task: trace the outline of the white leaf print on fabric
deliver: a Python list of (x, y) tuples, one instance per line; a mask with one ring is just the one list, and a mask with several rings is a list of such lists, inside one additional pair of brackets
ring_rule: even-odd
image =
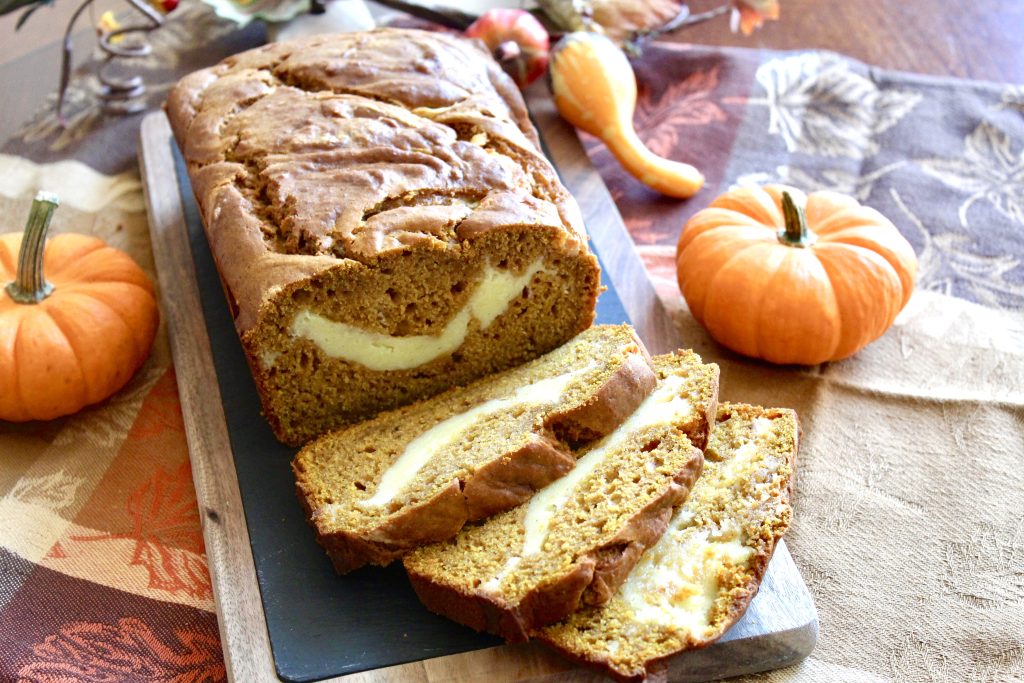
[(976, 530), (969, 538), (957, 539), (949, 542), (946, 548), (946, 575), (943, 581), (946, 590), (970, 605), (978, 607), (986, 607), (998, 603), (1011, 603), (1024, 601), (1024, 525), (1018, 524), (1015, 534), (1011, 537), (1005, 530), (987, 527)]
[(808, 193), (823, 190), (828, 190), (850, 195), (863, 202), (870, 196), (878, 180), (906, 164), (906, 161), (898, 161), (862, 176), (842, 169), (817, 169), (812, 171), (787, 165), (778, 165), (774, 172), (762, 172), (745, 174), (738, 177), (735, 184), (742, 187), (750, 187), (773, 183), (780, 183), (794, 186)]
[(100, 448), (106, 448), (114, 445), (117, 441), (125, 439), (149, 391), (167, 368), (157, 366), (152, 357), (129, 382), (128, 384), (105, 401), (92, 406), (88, 406), (81, 411), (67, 418), (67, 422), (54, 438), (53, 446), (62, 447), (81, 442), (85, 442)]
[(998, 109), (1014, 109), (1024, 114), (1024, 85), (1009, 86), (1002, 94), (1000, 103), (995, 107)]
[(1005, 279), (1006, 274), (1020, 266), (1020, 259), (1010, 254), (988, 256), (972, 253), (973, 245), (971, 238), (966, 235), (950, 232), (934, 235), (926, 228), (921, 220), (908, 206), (896, 189), (892, 188), (889, 195), (909, 220), (900, 226), (913, 228), (917, 234), (917, 239), (923, 246), (919, 254), (918, 286), (924, 289), (963, 298), (964, 293), (955, 291), (957, 287), (966, 288), (970, 294), (969, 299), (996, 308), (1018, 309), (1024, 307), (1024, 286)]
[(765, 99), (751, 98), (748, 103), (769, 106), (769, 133), (782, 136), (788, 151), (835, 157), (864, 158), (880, 150), (876, 136), (897, 124), (922, 98), (922, 94), (890, 89), (880, 89), (873, 81), (851, 70), (851, 63), (837, 55), (826, 53), (806, 53), (800, 55), (771, 60), (759, 67), (755, 78), (768, 94)]
[(47, 475), (21, 479), (8, 496), (24, 503), (39, 505), (55, 511), (63, 510), (69, 507), (75, 502), (76, 494), (82, 479), (69, 475), (62, 469)]
[(988, 200), (1000, 212), (1015, 222), (1024, 224), (1024, 150), (1014, 150), (1008, 134), (987, 122), (982, 122), (964, 139), (964, 155), (954, 158), (916, 160), (917, 165), (927, 174), (955, 189), (972, 194), (960, 205), (958, 213), (961, 225), (968, 228), (968, 211), (975, 202), (982, 199)]

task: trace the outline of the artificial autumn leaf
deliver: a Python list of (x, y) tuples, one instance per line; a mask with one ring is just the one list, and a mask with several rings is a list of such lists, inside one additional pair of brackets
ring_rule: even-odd
[(749, 35), (762, 26), (765, 20), (778, 20), (780, 13), (778, 0), (732, 0), (733, 7), (731, 18), (731, 28), (733, 32), (740, 30), (745, 35)]
[(18, 670), (19, 683), (83, 683), (97, 681), (143, 680), (152, 683), (202, 683), (224, 680), (225, 674), (220, 644), (216, 636), (195, 631), (175, 630), (176, 641), (170, 646), (161, 641), (147, 624), (136, 618), (121, 618), (115, 625), (95, 622), (73, 622), (66, 624), (55, 634), (47, 636), (44, 641), (32, 646), (33, 660)]
[(538, 4), (551, 23), (562, 32), (582, 31), (600, 33), (618, 43), (648, 32), (655, 32), (687, 10), (682, 0), (649, 0), (643, 3), (632, 0), (538, 0)]
[(593, 20), (603, 28), (606, 36), (618, 42), (625, 40), (637, 33), (656, 30), (678, 16), (685, 3), (678, 0), (649, 0), (645, 2), (635, 2), (635, 0), (592, 0), (590, 4), (592, 9)]

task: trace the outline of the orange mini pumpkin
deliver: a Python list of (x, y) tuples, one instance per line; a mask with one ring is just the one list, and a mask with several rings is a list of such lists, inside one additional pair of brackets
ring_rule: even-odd
[(126, 384), (150, 354), (158, 322), (158, 314), (153, 288), (149, 278), (128, 255), (109, 246), (96, 237), (71, 234), (59, 235), (46, 243), (45, 235), (58, 199), (42, 192), (34, 202), (25, 233), (0, 234), (0, 419), (12, 421), (45, 420), (73, 413), (88, 405), (104, 400)]
[(835, 192), (817, 192), (805, 197), (801, 191), (781, 185), (761, 188), (737, 188), (724, 194), (689, 220), (681, 234), (677, 246), (678, 283), (692, 314), (718, 342), (739, 353), (781, 364), (814, 364), (848, 357), (885, 333), (912, 294), (918, 265), (912, 247), (887, 218), (849, 197)]

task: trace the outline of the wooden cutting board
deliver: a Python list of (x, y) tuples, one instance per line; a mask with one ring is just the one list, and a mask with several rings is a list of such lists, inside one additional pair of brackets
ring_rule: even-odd
[[(346, 577), (334, 576), (291, 495), (290, 458), (294, 451), (277, 444), (258, 413), (258, 406), (202, 234), (186, 177), (182, 179), (168, 123), (161, 111), (143, 120), (139, 151), (164, 314), (167, 318), (229, 680), (243, 682), (320, 680), (426, 682), (443, 681), (600, 680), (602, 676), (578, 669), (537, 645), (507, 646), (431, 615), (417, 605), (398, 567), (365, 570)], [(572, 130), (558, 118), (543, 87), (529, 92), (531, 111), (566, 185), (579, 200), (594, 246), (624, 310), (654, 354), (679, 347), (679, 339), (644, 270), (614, 204)], [(777, 549), (759, 593), (742, 620), (712, 647), (675, 656), (669, 667), (671, 681), (709, 680), (786, 666), (804, 658), (814, 646), (819, 626), (812, 600), (783, 542)]]

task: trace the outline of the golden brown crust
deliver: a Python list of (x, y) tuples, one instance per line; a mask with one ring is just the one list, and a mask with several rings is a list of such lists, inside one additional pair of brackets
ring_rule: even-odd
[[(696, 412), (696, 418), (687, 429), (687, 435), (692, 445), (702, 452), (707, 446), (708, 440), (716, 424), (716, 416), (719, 408), (718, 397), (721, 379), (718, 366), (714, 364), (708, 364), (708, 370), (696, 381), (702, 393), (700, 397), (693, 405)], [(674, 364), (673, 358), (682, 358), (694, 357), (700, 362), (699, 356), (689, 350), (681, 349), (674, 352), (657, 356), (657, 367), (664, 367), (669, 368)]]
[[(682, 626), (653, 625), (639, 621), (620, 593), (614, 596), (604, 607), (582, 610), (570, 616), (565, 622), (531, 633), (531, 637), (541, 640), (572, 661), (602, 671), (620, 682), (665, 681), (670, 658), (684, 650), (706, 647), (716, 640), (740, 619), (757, 593), (777, 543), (790, 522), (793, 475), (801, 428), (795, 412), (787, 409), (766, 409), (754, 406), (726, 403), (717, 410), (718, 427), (706, 452), (708, 462), (726, 461), (738, 456), (741, 447), (757, 442), (769, 455), (753, 460), (758, 476), (739, 475), (738, 487), (748, 492), (746, 502), (729, 498), (707, 481), (697, 481), (683, 509), (697, 524), (708, 524), (715, 529), (724, 529), (739, 522), (748, 536), (743, 544), (753, 553), (742, 567), (722, 568), (718, 576), (718, 597), (706, 618), (708, 623), (702, 635)], [(750, 436), (753, 423), (758, 418), (771, 421), (775, 425), (764, 443)], [(651, 552), (657, 557), (665, 541)], [(708, 465), (714, 477), (718, 476), (716, 466)], [(630, 654), (622, 658), (628, 645)]]
[(786, 511), (785, 517), (775, 521), (769, 533), (758, 539), (756, 553), (750, 562), (749, 578), (733, 595), (733, 599), (726, 610), (718, 617), (719, 636), (707, 638), (695, 643), (695, 647), (707, 647), (741, 618), (758, 592), (763, 578), (767, 570), (777, 544), (789, 527), (795, 481), (796, 463), (802, 432), (802, 425), (796, 412), (787, 408), (766, 408), (736, 403), (724, 403), (717, 412), (717, 420), (725, 422), (735, 414), (747, 417), (761, 417), (771, 420), (780, 420), (790, 423), (793, 427), (791, 447), (787, 452), (785, 462), (780, 470), (788, 473), (775, 500), (778, 509)]
[[(600, 279), (596, 258), (588, 250), (579, 210), (543, 154), (518, 89), (478, 44), (452, 36), (421, 31), (382, 29), (270, 45), (237, 55), (183, 79), (171, 92), (166, 107), (176, 139), (182, 148), (212, 253), (269, 422), (280, 441), (297, 446), (322, 433), (523, 362), (555, 348), (592, 323)], [(375, 370), (310, 340), (291, 327), (300, 311), (311, 311), (329, 321), (393, 339), (418, 335), (442, 338), (491, 267), (517, 276), (534, 261), (544, 265), (507, 309), (485, 329), (472, 319), (461, 345), (410, 368)]]
[[(454, 535), (469, 521), (484, 518), (510, 508), (527, 499), (538, 489), (567, 472), (575, 463), (575, 458), (565, 446), (536, 435), (522, 448), (478, 470), (463, 483), (455, 479), (433, 497), (387, 518), (382, 524), (368, 532), (357, 533), (341, 529), (326, 531), (317, 523), (317, 512), (308, 517), (318, 531), (318, 540), (328, 553), (336, 570), (343, 575), (367, 564), (384, 566), (402, 557), (411, 550), (424, 544), (444, 540)], [(304, 481), (296, 474), (300, 500), (309, 498)]]
[[(427, 32), (383, 29), (372, 32), (313, 38), (259, 48), (183, 78), (168, 96), (167, 110), (176, 139), (182, 147), (218, 265), (239, 304), (238, 328), (243, 332), (254, 326), (270, 289), (299, 282), (350, 257), (371, 265), (381, 251), (449, 239), (445, 224), (455, 220), (464, 240), (504, 226), (549, 226), (564, 229), (577, 244), (584, 235), (578, 211), (542, 154), (520, 94), (495, 64), (473, 42)], [(402, 206), (416, 206), (415, 222), (410, 226)], [(480, 204), (471, 210), (453, 198)]]
[[(524, 642), (531, 631), (561, 620), (584, 605), (601, 605), (617, 590), (645, 550), (663, 535), (675, 507), (682, 503), (702, 469), (703, 455), (691, 442), (706, 443), (712, 424), (707, 419), (717, 399), (718, 367), (701, 365), (696, 354), (683, 353), (652, 359), (661, 377), (678, 373), (686, 379), (681, 386), (694, 409), (679, 425), (634, 425), (622, 455), (610, 456), (592, 475), (587, 493), (574, 493), (568, 500), (577, 501), (575, 523), (570, 513), (560, 518), (565, 526), (559, 529), (559, 551), (545, 550), (550, 555), (520, 583), (516, 577), (533, 560), (505, 550), (519, 546), (528, 515), (524, 508), (515, 509), (478, 527), (465, 529), (455, 540), (418, 550), (404, 560), (414, 590), (428, 609), (476, 629), (489, 631), (511, 642)], [(583, 511), (600, 499), (614, 499), (626, 481), (650, 480), (644, 485), (642, 503), (636, 507), (633, 497), (606, 504), (609, 516), (586, 517)], [(656, 475), (648, 469), (653, 462), (673, 462), (669, 475)], [(570, 540), (584, 537), (582, 527), (601, 529), (592, 538), (601, 538), (600, 542)], [(509, 572), (506, 582), (493, 578)]]
[(415, 568), (405, 567), (410, 583), (423, 605), (432, 612), (452, 619), (477, 631), (498, 635), (510, 643), (527, 642), (530, 628), (558, 621), (578, 607), (587, 588), (592, 584), (596, 561), (589, 556), (580, 558), (569, 570), (547, 585), (526, 595), (520, 603), (514, 606), (504, 605), (494, 599), (487, 599), (476, 593), (466, 593), (455, 587), (439, 584), (432, 576), (418, 572)]
[[(465, 593), (457, 587), (437, 583), (436, 577), (419, 573), (413, 565), (406, 565), (407, 574), (418, 597), (428, 609), (478, 630), (485, 630), (501, 637), (511, 644), (528, 641), (530, 632), (563, 619), (584, 604), (599, 605), (606, 601), (617, 589), (647, 547), (657, 541), (665, 529), (674, 507), (684, 500), (692, 483), (699, 474), (702, 463), (701, 451), (693, 449), (691, 458), (669, 486), (655, 499), (634, 515), (610, 544), (589, 550), (577, 556), (569, 570), (530, 591), (516, 604), (506, 604), (500, 595), (487, 595), (479, 592)], [(481, 615), (486, 615), (486, 624), (481, 626)]]
[[(343, 493), (325, 489), (317, 468), (317, 452), (333, 449), (348, 454), (353, 430), (336, 432), (308, 445), (292, 462), (298, 495), (336, 569), (343, 574), (367, 564), (385, 565), (419, 546), (452, 537), (467, 523), (510, 509), (530, 498), (534, 492), (571, 470), (577, 460), (571, 444), (558, 435), (589, 435), (575, 445), (601, 437), (619, 426), (655, 387), (656, 377), (645, 349), (629, 326), (595, 326), (570, 343), (583, 348), (600, 343), (600, 350), (578, 356), (577, 363), (586, 364), (593, 354), (602, 354), (600, 361), (609, 365), (599, 384), (582, 392), (582, 399), (549, 409), (538, 433), (523, 434), (520, 446), (505, 445), (502, 455), (454, 479), (435, 494), (371, 522), (363, 520), (359, 529), (345, 528), (324, 517), (324, 510), (343, 499)], [(476, 388), (456, 389), (422, 403), (383, 415), (355, 429), (385, 434), (396, 424), (407, 422), (409, 414), (429, 411), (434, 404), (442, 411), (447, 404), (461, 404), (461, 395)], [(528, 382), (531, 372), (530, 366), (507, 372), (505, 377), (518, 373)], [(575, 353), (568, 345), (551, 355)], [(539, 368), (546, 361), (544, 357), (532, 363)], [(477, 386), (485, 388), (489, 380), (484, 379)], [(567, 366), (561, 372), (581, 369)]]
[(637, 340), (638, 354), (629, 357), (621, 370), (586, 403), (567, 413), (562, 414), (553, 429), (562, 438), (571, 443), (578, 443), (593, 439), (609, 431), (609, 425), (620, 425), (639, 405), (638, 397), (647, 396), (654, 388), (657, 378), (651, 370), (651, 359), (643, 345)]
[(671, 487), (634, 516), (610, 544), (604, 548), (594, 550), (591, 554), (596, 563), (593, 579), (583, 596), (582, 605), (601, 605), (608, 601), (621, 585), (644, 551), (660, 539), (666, 529), (675, 507), (682, 503), (700, 474), (703, 464), (703, 455), (699, 449), (693, 448), (693, 455), (682, 470), (678, 472)]
[[(531, 435), (525, 446), (507, 457), (495, 460), (474, 472), (464, 482), (462, 489), (466, 510), (466, 521), (480, 520), (511, 508), (530, 498), (537, 490), (572, 469), (576, 461), (574, 454), (564, 444), (544, 435)], [(432, 540), (439, 540), (450, 537), (452, 533)], [(637, 404), (643, 398), (638, 396)]]

